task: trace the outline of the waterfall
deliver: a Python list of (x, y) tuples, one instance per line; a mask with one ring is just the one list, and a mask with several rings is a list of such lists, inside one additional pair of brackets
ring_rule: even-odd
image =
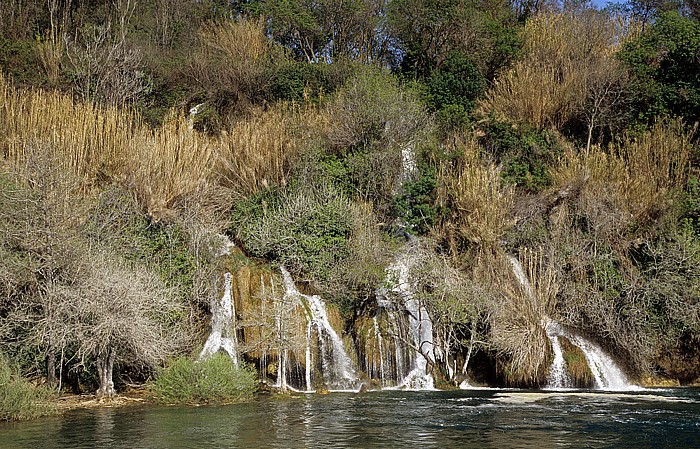
[(534, 302), (536, 301), (536, 298), (528, 277), (524, 271), (522, 265), (518, 259), (512, 256), (508, 256), (508, 260), (509, 260), (512, 266), (513, 272), (521, 285), (524, 289), (529, 299)]
[(235, 306), (232, 297), (232, 274), (227, 271), (224, 275), (225, 285), (224, 293), (221, 299), (211, 303), (212, 315), (211, 322), (212, 330), (199, 356), (200, 360), (204, 359), (222, 350), (229, 354), (236, 365), (238, 364), (238, 355), (237, 350), (238, 346), (235, 328), (236, 328)]
[(559, 340), (558, 334), (561, 328), (556, 322), (550, 320), (545, 326), (546, 333), (551, 343), (552, 349), (554, 354), (554, 358), (549, 369), (548, 387), (558, 389), (572, 387), (572, 383), (569, 377), (566, 362), (564, 358), (562, 349)]
[[(598, 389), (618, 391), (621, 390), (635, 390), (640, 388), (630, 383), (620, 367), (616, 364), (614, 360), (608, 355), (597, 345), (581, 336), (566, 329), (553, 320), (546, 319), (545, 326), (550, 336), (550, 332), (553, 337), (565, 337), (575, 346), (579, 348), (583, 353), (586, 359), (588, 366), (592, 373), (595, 381), (595, 388)], [(552, 374), (550, 369), (550, 380)]]
[[(550, 367), (548, 380), (550, 388), (565, 388), (571, 385), (561, 347), (557, 337), (565, 337), (583, 352), (589, 367), (594, 377), (596, 389), (615, 390), (630, 390), (639, 388), (629, 382), (619, 366), (598, 346), (581, 336), (568, 331), (555, 321), (543, 316), (541, 325), (545, 330), (551, 343), (554, 354), (554, 359)], [(517, 258), (510, 256), (508, 258), (513, 268), (513, 272), (531, 300), (535, 301), (536, 297), (527, 276)]]
[(620, 368), (600, 347), (579, 335), (569, 334), (568, 338), (574, 345), (581, 349), (584, 354), (590, 369), (594, 377), (597, 389), (617, 391), (622, 390), (636, 390), (641, 388), (630, 383)]
[[(394, 339), (396, 355), (396, 370), (399, 387), (419, 390), (434, 389), (434, 380), (431, 374), (427, 372), (429, 362), (434, 363), (435, 358), (433, 348), (432, 322), (425, 308), (415, 296), (410, 283), (409, 274), (412, 261), (409, 252), (404, 252), (387, 270), (387, 281), (391, 288), (377, 291), (379, 307), (386, 309)], [(393, 294), (402, 302), (405, 309), (408, 321), (408, 336), (400, 332), (401, 327), (391, 302), (386, 299), (388, 294)], [(407, 344), (411, 347), (411, 361), (408, 372), (403, 370), (403, 351)]]
[(384, 354), (384, 350), (383, 337), (380, 329), (378, 320), (376, 314), (373, 318), (373, 327), (374, 335), (376, 339), (377, 343), (377, 349), (379, 356), (379, 366), (377, 371), (375, 366), (373, 371), (378, 372), (381, 387), (385, 386), (386, 382), (386, 371)]
[[(312, 343), (318, 344), (323, 379), (326, 388), (338, 390), (353, 390), (357, 388), (358, 380), (351, 360), (346, 352), (342, 341), (329, 322), (325, 305), (319, 295), (305, 295), (299, 292), (290, 274), (284, 267), (280, 267), (286, 290), (285, 296), (291, 298), (297, 298), (305, 307), (307, 311), (307, 324), (306, 368), (305, 379), (307, 391), (311, 391), (312, 368), (314, 364), (312, 354)], [(316, 336), (316, 341), (311, 337)]]

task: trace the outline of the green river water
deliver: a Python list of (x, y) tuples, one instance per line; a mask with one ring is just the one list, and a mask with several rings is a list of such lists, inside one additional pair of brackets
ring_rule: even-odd
[(357, 394), (347, 393), (260, 398), (253, 403), (224, 406), (181, 407), (141, 406), (71, 411), (62, 416), (19, 423), (0, 423), (0, 448), (216, 448), (375, 447), (445, 448), (450, 447), (541, 447), (672, 447), (685, 448), (700, 447), (700, 389), (680, 388), (616, 393), (593, 391), (560, 392), (507, 390), (422, 391), (386, 391)]

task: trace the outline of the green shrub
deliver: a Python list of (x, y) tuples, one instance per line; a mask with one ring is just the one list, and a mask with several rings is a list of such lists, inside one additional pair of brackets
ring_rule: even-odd
[(531, 193), (536, 193), (551, 185), (552, 181), (550, 169), (561, 149), (557, 144), (555, 137), (551, 132), (539, 131), (529, 128), (517, 128), (506, 122), (492, 121), (484, 127), (484, 134), (480, 142), (484, 147), (489, 155), (504, 166), (501, 176), (505, 183), (516, 186), (519, 190)]
[(620, 57), (629, 68), (633, 76), (630, 88), (630, 98), (638, 120), (643, 123), (652, 123), (656, 117), (667, 115), (679, 115), (689, 122), (695, 121), (700, 114), (700, 85), (699, 80), (700, 60), (697, 56), (700, 51), (700, 22), (683, 16), (674, 11), (663, 14), (637, 38), (625, 43), (620, 52)]
[(437, 171), (435, 167), (421, 163), (419, 173), (415, 178), (404, 182), (401, 187), (401, 192), (394, 197), (394, 206), (397, 216), (401, 218), (408, 226), (411, 231), (420, 234), (425, 234), (433, 226), (440, 215), (441, 211), (436, 204)]
[(348, 214), (350, 202), (329, 187), (313, 189), (289, 189), (274, 196), (260, 195), (235, 206), (232, 221), (232, 228), (248, 252), (253, 256), (276, 261), (286, 266), (290, 271), (310, 275), (315, 281), (328, 279), (339, 262), (348, 256), (348, 240), (351, 230), (351, 223)]
[(475, 101), (483, 92), (486, 86), (486, 82), (480, 71), (465, 54), (455, 51), (450, 53), (442, 67), (434, 72), (427, 81), (429, 101), (430, 106), (436, 110), (440, 110), (451, 105), (458, 105), (470, 112), (475, 106)]
[(128, 260), (143, 264), (157, 272), (162, 280), (170, 287), (177, 288), (181, 297), (185, 298), (189, 296), (194, 284), (197, 267), (196, 257), (189, 251), (189, 238), (183, 225), (175, 223), (156, 222), (141, 212), (136, 200), (129, 192), (119, 189), (113, 189), (103, 192), (85, 227), (88, 236), (97, 241), (106, 244)]
[(0, 421), (9, 421), (31, 419), (50, 414), (55, 412), (55, 408), (48, 404), (47, 400), (55, 393), (48, 388), (38, 387), (33, 385), (14, 373), (5, 356), (0, 353)]
[(274, 68), (271, 76), (272, 80), (267, 95), (271, 101), (284, 100), (289, 100), (299, 102), (309, 100), (317, 102), (325, 95), (332, 93), (337, 87), (338, 80), (334, 79), (333, 73), (331, 73), (331, 66), (324, 64), (313, 64), (305, 62), (291, 62)]
[(256, 391), (256, 375), (253, 369), (246, 366), (235, 366), (229, 356), (219, 353), (203, 361), (197, 361), (184, 357), (178, 358), (166, 368), (160, 372), (152, 388), (157, 400), (164, 403), (229, 403), (250, 400)]

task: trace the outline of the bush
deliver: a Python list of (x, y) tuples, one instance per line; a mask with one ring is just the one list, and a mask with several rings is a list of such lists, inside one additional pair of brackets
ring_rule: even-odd
[(486, 149), (488, 154), (504, 166), (501, 176), (504, 182), (526, 192), (536, 193), (551, 185), (552, 180), (548, 167), (554, 162), (561, 151), (552, 132), (538, 131), (528, 127), (514, 127), (507, 122), (491, 121), (484, 127), (484, 134), (480, 142)]
[(700, 51), (700, 22), (684, 17), (674, 11), (662, 14), (648, 29), (637, 38), (626, 43), (619, 55), (633, 73), (633, 81), (630, 87), (632, 101), (640, 122), (653, 122), (656, 118), (667, 114), (678, 115), (692, 123), (700, 114), (700, 85), (698, 81), (698, 73), (700, 69), (700, 61), (697, 56)]
[(401, 218), (412, 232), (423, 234), (427, 233), (436, 222), (440, 216), (442, 212), (441, 208), (436, 206), (437, 198), (437, 171), (435, 167), (427, 164), (421, 164), (419, 172), (415, 179), (407, 180), (402, 184), (400, 193), (394, 197), (393, 202), (397, 216)]
[(0, 421), (10, 421), (31, 419), (50, 414), (55, 411), (46, 401), (55, 393), (47, 388), (37, 387), (16, 375), (4, 355), (0, 354)]
[(331, 146), (341, 153), (374, 146), (384, 148), (395, 148), (408, 144), (429, 126), (430, 121), (417, 94), (402, 88), (393, 76), (383, 71), (368, 68), (360, 72), (339, 91), (330, 107), (333, 125), (328, 132), (328, 140)]
[(316, 102), (320, 101), (324, 96), (333, 92), (337, 87), (340, 77), (333, 71), (334, 67), (326, 64), (313, 64), (305, 62), (291, 62), (273, 68), (271, 84), (267, 94), (270, 101), (285, 100), (300, 102), (310, 100)]
[(198, 260), (189, 250), (189, 237), (185, 228), (177, 223), (170, 224), (154, 221), (141, 212), (135, 199), (127, 191), (115, 188), (103, 192), (94, 208), (84, 229), (89, 237), (106, 245), (127, 259), (152, 268), (168, 286), (177, 288), (180, 298), (189, 298), (195, 281)]
[(305, 273), (317, 281), (329, 278), (334, 267), (348, 255), (347, 244), (351, 229), (349, 213), (350, 202), (329, 188), (308, 191), (304, 189), (289, 189), (276, 195), (260, 195), (236, 206), (232, 224), (237, 230), (237, 237), (243, 242), (244, 246), (253, 256), (277, 261), (292, 272)]
[(480, 97), (486, 86), (486, 82), (480, 71), (465, 54), (458, 52), (451, 52), (442, 67), (434, 72), (426, 82), (427, 86), (430, 106), (436, 110), (440, 110), (452, 105), (458, 105), (462, 107), (468, 112), (474, 108), (476, 99)]
[(203, 361), (197, 361), (184, 357), (178, 358), (166, 368), (160, 372), (152, 388), (157, 400), (164, 403), (227, 403), (251, 400), (256, 390), (255, 377), (255, 371), (247, 366), (235, 366), (229, 356), (219, 353)]
[(265, 191), (235, 205), (231, 221), (231, 229), (237, 240), (249, 255), (284, 265), (289, 271), (308, 280), (323, 293), (325, 299), (334, 302), (345, 316), (350, 316), (357, 301), (370, 295), (384, 277), (384, 269), (391, 254), (388, 239), (381, 231), (375, 210), (370, 203), (352, 202), (330, 186), (316, 188), (292, 187), (282, 192)]

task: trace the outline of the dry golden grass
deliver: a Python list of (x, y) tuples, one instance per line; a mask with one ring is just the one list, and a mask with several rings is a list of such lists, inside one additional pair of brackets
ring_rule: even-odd
[(613, 212), (621, 217), (621, 224), (634, 220), (641, 223), (663, 210), (674, 191), (684, 186), (687, 179), (692, 146), (691, 141), (693, 133), (686, 131), (680, 119), (665, 119), (656, 123), (651, 129), (636, 137), (628, 135), (617, 147), (611, 146), (607, 152), (598, 147), (593, 147), (588, 155), (569, 150), (564, 157), (560, 165), (552, 171), (555, 184), (564, 186), (573, 183), (584, 183), (582, 203), (589, 216), (596, 216), (593, 209), (604, 203), (608, 209), (608, 220)]
[(5, 160), (16, 163), (25, 159), (28, 141), (40, 142), (50, 153), (50, 158), (60, 161), (64, 167), (82, 178), (85, 184), (90, 184), (100, 176), (112, 176), (117, 168), (124, 166), (124, 152), (132, 138), (131, 131), (140, 126), (134, 117), (127, 113), (112, 108), (102, 109), (88, 103), (77, 103), (68, 96), (59, 93), (40, 90), (31, 91), (13, 88), (0, 73), (0, 147)]
[(202, 26), (198, 32), (198, 37), (204, 50), (223, 56), (228, 60), (241, 65), (254, 65), (258, 63), (268, 49), (269, 41), (264, 31), (265, 29), (263, 19), (257, 20), (246, 20), (214, 22), (210, 22)]
[(290, 161), (300, 153), (306, 140), (314, 130), (322, 126), (323, 115), (312, 106), (301, 108), (294, 105), (282, 105), (234, 124), (228, 131), (223, 132), (219, 138), (216, 171), (221, 184), (231, 189), (235, 196), (245, 197), (261, 189), (273, 186), (285, 185), (289, 175)]
[(490, 247), (495, 245), (513, 223), (510, 214), (514, 200), (512, 188), (502, 186), (498, 170), (495, 166), (484, 163), (479, 155), (480, 149), (476, 141), (472, 139), (463, 139), (456, 145), (463, 151), (463, 155), (456, 163), (454, 167), (442, 167), (439, 176), (439, 190), (438, 197), (439, 205), (449, 211), (449, 216), (438, 225), (435, 230), (439, 237), (446, 240), (455, 253), (465, 243), (477, 244), (482, 247)]
[(54, 85), (57, 83), (61, 72), (61, 62), (66, 51), (66, 47), (62, 37), (56, 30), (47, 32), (44, 38), (37, 36), (36, 42), (37, 48), (37, 53), (50, 83)]
[(203, 135), (192, 130), (184, 116), (181, 114), (168, 116), (162, 127), (152, 130), (143, 127), (135, 137), (129, 152), (125, 168), (139, 199), (148, 212), (157, 217), (163, 216), (174, 206), (177, 201), (192, 193), (206, 191), (211, 181), (216, 151), (215, 142)]
[(584, 107), (591, 85), (597, 84), (590, 77), (608, 74), (594, 69), (597, 65), (606, 64), (614, 55), (614, 51), (624, 39), (625, 32), (621, 24), (595, 11), (580, 14), (545, 12), (527, 21), (523, 33), (526, 57), (496, 79), (493, 87), (479, 105), (480, 111), (485, 114), (494, 113), (498, 116), (519, 123), (526, 123), (539, 128), (553, 127), (558, 128)]
[[(166, 216), (179, 204), (189, 197), (199, 197), (196, 202), (229, 201), (233, 198), (246, 196), (266, 187), (285, 184), (289, 175), (290, 161), (299, 154), (307, 140), (313, 137), (315, 131), (327, 125), (327, 115), (312, 106), (283, 105), (238, 122), (218, 137), (211, 137), (193, 130), (183, 114), (172, 113), (159, 128), (153, 129), (144, 124), (136, 114), (115, 108), (100, 108), (91, 103), (77, 102), (68, 96), (55, 92), (16, 89), (0, 75), (0, 150), (4, 160), (16, 169), (26, 161), (32, 148), (42, 148), (49, 160), (77, 176), (83, 190), (111, 182), (122, 183), (135, 193), (144, 209), (156, 218)], [(227, 195), (219, 195), (220, 187), (227, 189)]]
[(221, 92), (233, 93), (237, 96), (238, 110), (246, 109), (251, 99), (265, 89), (267, 81), (266, 68), (284, 59), (284, 55), (278, 48), (271, 44), (265, 33), (265, 26), (262, 20), (250, 20), (240, 19), (235, 21), (230, 20), (206, 23), (198, 30), (197, 37), (198, 46), (190, 61), (189, 73), (197, 84), (211, 95)]
[[(535, 385), (545, 380), (549, 361), (549, 341), (543, 324), (554, 311), (558, 289), (558, 283), (554, 269), (544, 261), (542, 250), (534, 251), (524, 248), (516, 259), (501, 262), (502, 277), (510, 281), (497, 283), (501, 293), (501, 300), (491, 312), (491, 336), (495, 349), (508, 360), (503, 367), (507, 380), (514, 385)], [(518, 274), (518, 267), (522, 267), (523, 271)]]

